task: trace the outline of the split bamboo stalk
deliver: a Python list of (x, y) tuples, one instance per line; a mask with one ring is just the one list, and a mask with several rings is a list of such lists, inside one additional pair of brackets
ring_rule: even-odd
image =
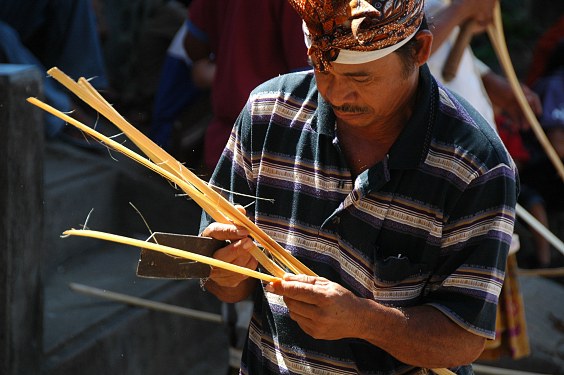
[[(71, 124), (92, 137), (97, 139), (105, 144), (109, 147), (123, 154), (136, 161), (140, 164), (157, 173), (163, 177), (174, 183), (193, 198), (195, 202), (208, 212), (215, 213), (217, 218), (226, 222), (224, 217), (219, 215), (213, 204), (198, 192), (191, 184), (147, 159), (137, 154), (124, 146), (101, 134), (95, 130), (81, 123), (75, 119), (59, 111), (35, 98), (27, 98), (29, 102)], [(282, 277), (285, 272), (265, 255), (258, 247), (254, 246), (250, 251), (251, 253), (263, 267), (277, 277)]]
[(554, 148), (550, 142), (532, 110), (527, 100), (517, 77), (509, 55), (503, 29), (500, 4), (497, 1), (494, 11), (494, 15), (493, 24), (490, 24), (487, 29), (490, 40), (507, 78), (511, 86), (521, 108), (522, 109), (536, 136), (564, 183), (564, 166)]
[(239, 266), (213, 258), (189, 252), (147, 241), (140, 240), (103, 232), (82, 229), (80, 230), (71, 229), (63, 232), (63, 236), (77, 236), (94, 238), (147, 249), (163, 253), (177, 257), (183, 258), (203, 263), (215, 267), (220, 268), (258, 279), (268, 282), (275, 282), (280, 280), (280, 278), (259, 272), (243, 267)]
[[(94, 89), (86, 79), (81, 78), (78, 83), (56, 68), (52, 68), (47, 72), (64, 86), (100, 113), (115, 125), (147, 155), (151, 160), (161, 165), (170, 172), (193, 185), (199, 194), (207, 197), (210, 204), (208, 209), (201, 207), (217, 221), (224, 223), (232, 222), (248, 229), (252, 237), (262, 245), (277, 259), (294, 273), (299, 274), (315, 275), (315, 273), (296, 259), (223, 197), (212, 189), (208, 185), (182, 164), (177, 161), (165, 151), (155, 144), (136, 128), (130, 124)], [(222, 208), (218, 212), (217, 207)], [(262, 266), (268, 267), (261, 262)], [(193, 199), (192, 194), (188, 193)]]

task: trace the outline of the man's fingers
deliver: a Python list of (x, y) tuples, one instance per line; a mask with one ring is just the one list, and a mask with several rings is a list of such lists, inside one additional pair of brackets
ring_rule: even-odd
[(230, 224), (224, 224), (215, 222), (209, 225), (202, 233), (203, 236), (211, 237), (220, 240), (235, 240), (243, 238), (248, 236), (250, 232), (246, 229)]
[(248, 258), (253, 258), (248, 251), (252, 248), (253, 244), (252, 240), (246, 237), (238, 241), (232, 243), (216, 251), (213, 256), (217, 259), (234, 264), (244, 266), (246, 263)]
[(541, 101), (538, 95), (527, 87), (523, 87), (523, 91), (526, 99), (531, 108), (536, 115), (541, 115), (542, 113), (542, 106)]
[(277, 282), (271, 283), (266, 286), (266, 290), (273, 293), (288, 297), (297, 301), (301, 301), (310, 304), (314, 304), (318, 303), (328, 282), (326, 279), (313, 276), (285, 274), (281, 282)]
[(319, 278), (314, 276), (310, 276), (301, 274), (299, 275), (289, 274), (285, 274), (284, 276), (284, 280), (287, 281), (295, 281), (314, 285)]

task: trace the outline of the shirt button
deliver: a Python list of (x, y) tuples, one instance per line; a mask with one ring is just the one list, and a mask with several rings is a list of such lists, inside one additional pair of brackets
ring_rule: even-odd
[(338, 224), (336, 225), (340, 224), (340, 217), (336, 216), (332, 219), (333, 224)]

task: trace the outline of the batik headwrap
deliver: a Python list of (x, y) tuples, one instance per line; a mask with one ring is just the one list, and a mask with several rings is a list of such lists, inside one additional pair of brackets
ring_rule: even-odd
[(360, 52), (376, 51), (388, 49), (388, 52), (408, 41), (417, 31), (423, 19), (424, 0), (288, 0), (304, 21), (304, 31), (306, 35), (306, 41), (311, 43), (308, 47), (308, 55), (315, 57), (316, 69), (323, 71), (331, 67), (331, 62), (337, 60), (341, 50)]

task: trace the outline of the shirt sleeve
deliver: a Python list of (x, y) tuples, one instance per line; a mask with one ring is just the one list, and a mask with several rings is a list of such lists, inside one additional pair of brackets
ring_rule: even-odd
[(478, 335), (491, 339), (495, 338), (496, 309), (505, 274), (506, 260), (512, 236), (515, 218), (515, 209), (517, 190), (514, 166), (505, 164), (501, 164), (473, 180), (461, 196), (456, 206), (451, 212), (444, 229), (441, 251), (443, 259), (430, 283), (426, 303), (438, 309), (460, 326)]

